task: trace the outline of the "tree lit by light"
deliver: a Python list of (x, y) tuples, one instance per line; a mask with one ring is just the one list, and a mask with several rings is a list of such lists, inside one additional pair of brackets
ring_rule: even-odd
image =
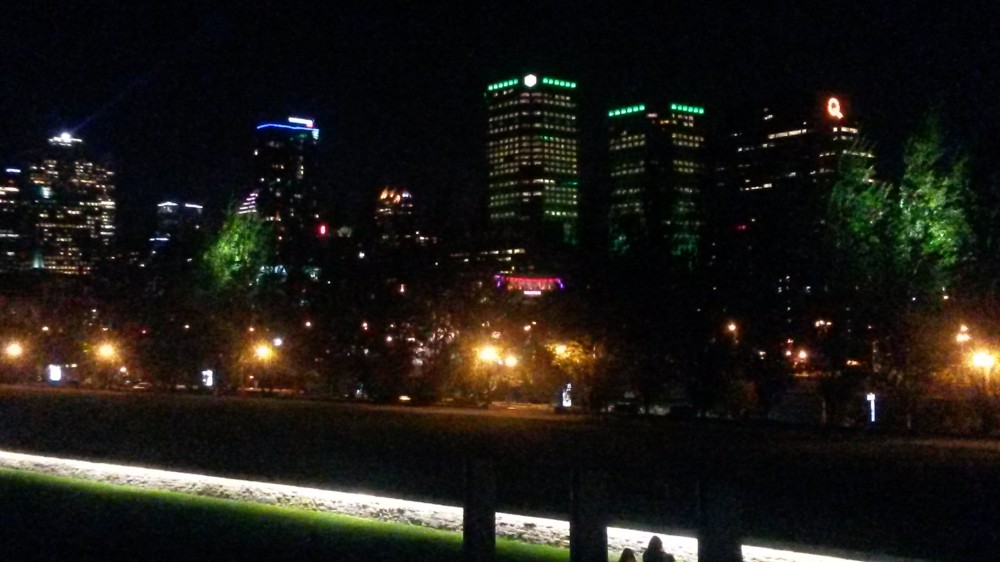
[(518, 359), (514, 356), (512, 355), (508, 355), (504, 360), (504, 365), (508, 367), (516, 367), (518, 363)]
[(554, 350), (556, 354), (556, 355), (563, 356), (567, 354), (568, 349), (566, 345), (564, 344), (559, 344), (555, 346)]

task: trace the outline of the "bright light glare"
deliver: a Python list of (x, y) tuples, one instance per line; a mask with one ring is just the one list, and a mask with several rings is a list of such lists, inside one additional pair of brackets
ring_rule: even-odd
[(496, 348), (492, 346), (485, 346), (479, 350), (478, 357), (480, 360), (490, 362), (495, 362), (499, 361), (499, 354)]
[(979, 367), (985, 369), (989, 369), (994, 366), (996, 359), (994, 355), (986, 351), (978, 351), (973, 354), (972, 363), (975, 367)]
[(272, 348), (268, 345), (263, 343), (258, 345), (255, 349), (255, 353), (258, 358), (262, 360), (267, 360), (271, 358), (274, 353)]
[(524, 85), (528, 87), (534, 87), (537, 83), (537, 78), (534, 74), (529, 74), (524, 77)]
[(99, 356), (104, 359), (109, 359), (115, 356), (115, 347), (108, 343), (104, 343), (99, 346), (97, 351)]
[(277, 347), (279, 347), (283, 345), (283, 339), (279, 337), (275, 338), (274, 338), (272, 343)]
[(61, 381), (62, 377), (62, 367), (58, 365), (49, 365), (47, 371), (48, 369), (48, 378), (50, 382), (57, 382)]
[(964, 343), (970, 340), (971, 340), (971, 335), (965, 332), (961, 332), (957, 334), (955, 338), (957, 343)]
[(517, 366), (518, 362), (518, 360), (515, 356), (511, 355), (508, 355), (504, 360), (504, 364), (508, 367), (513, 367)]
[(737, 328), (736, 324), (732, 322), (727, 325), (727, 330), (730, 332), (734, 332), (738, 329)]
[(562, 344), (560, 344), (555, 346), (555, 352), (556, 354), (561, 356), (566, 354), (568, 349), (566, 345)]
[(15, 358), (21, 356), (23, 353), (23, 347), (17, 342), (12, 342), (7, 345), (5, 349), (5, 353), (10, 357)]
[(803, 360), (807, 359), (808, 357), (808, 353), (804, 350), (800, 350), (798, 354), (798, 359)]

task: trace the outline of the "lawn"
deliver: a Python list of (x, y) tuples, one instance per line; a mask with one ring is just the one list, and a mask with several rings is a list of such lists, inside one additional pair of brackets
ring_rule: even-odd
[[(461, 535), (457, 533), (302, 510), (110, 485), (0, 468), (0, 560), (290, 560), (441, 561), (461, 559)], [(498, 561), (568, 561), (567, 550), (499, 539), (497, 545)]]

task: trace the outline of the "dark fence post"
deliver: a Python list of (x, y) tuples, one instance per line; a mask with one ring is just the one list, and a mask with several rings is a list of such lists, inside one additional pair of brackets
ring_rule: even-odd
[(603, 474), (593, 471), (574, 468), (572, 473), (571, 484), (570, 550), (570, 562), (607, 562), (608, 558), (606, 487), (606, 480)]
[(496, 535), (496, 477), (493, 462), (486, 459), (466, 459), (464, 469), (463, 536), (463, 559), (467, 562), (491, 562), (495, 561)]
[(730, 481), (719, 478), (709, 478), (698, 481), (698, 562), (742, 562), (740, 503), (736, 486)]

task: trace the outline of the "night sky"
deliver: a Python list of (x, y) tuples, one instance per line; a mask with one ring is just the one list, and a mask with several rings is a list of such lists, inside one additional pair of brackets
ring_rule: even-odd
[(940, 108), (952, 132), (973, 156), (978, 178), (990, 180), (1000, 145), (1000, 11), (993, 2), (943, 2), (933, 10), (914, 2), (849, 2), (805, 3), (741, 3), (739, 8), (716, 2), (468, 2), (454, 5), (429, 2), (249, 2), (242, 6), (221, 2), (19, 2), (5, 3), (0, 28), (0, 163), (16, 163), (62, 129), (76, 132), (95, 153), (112, 157), (119, 172), (118, 195), (125, 235), (135, 241), (148, 234), (154, 203), (170, 196), (220, 208), (247, 185), (252, 134), (258, 121), (293, 114), (314, 117), (322, 130), (323, 182), (341, 220), (353, 220), (384, 183), (406, 184), (437, 221), (466, 211), (475, 203), (485, 165), (483, 93), (487, 84), (531, 71), (578, 81), (586, 135), (583, 168), (586, 188), (598, 128), (608, 106), (658, 99), (701, 104), (715, 117), (748, 104), (780, 103), (825, 90), (847, 92), (870, 140), (874, 141), (887, 177), (897, 173), (901, 145), (931, 106)]

